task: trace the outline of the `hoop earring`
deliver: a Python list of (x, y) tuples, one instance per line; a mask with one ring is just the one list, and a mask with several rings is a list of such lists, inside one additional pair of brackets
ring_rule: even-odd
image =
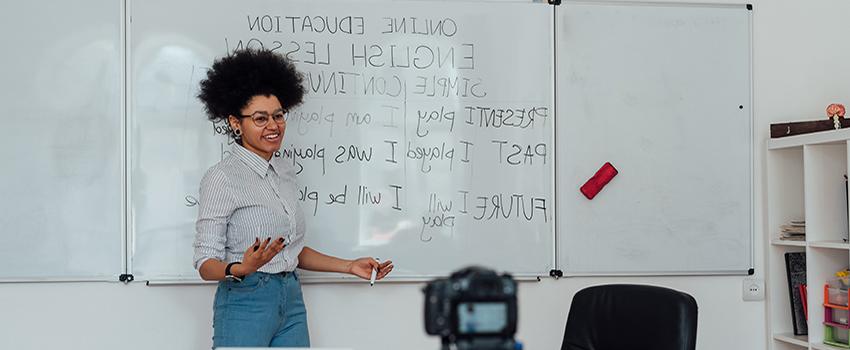
[(235, 136), (237, 137), (235, 138), (241, 138), (242, 135), (241, 130), (242, 129), (236, 129), (233, 131)]

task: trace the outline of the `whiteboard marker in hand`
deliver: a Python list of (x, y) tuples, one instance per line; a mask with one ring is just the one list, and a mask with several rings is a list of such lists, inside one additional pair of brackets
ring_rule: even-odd
[[(377, 269), (375, 268), (373, 268), (371, 272), (370, 282), (370, 286), (373, 286), (376, 280), (377, 273)], [(374, 259), (379, 261), (379, 259), (378, 258)]]

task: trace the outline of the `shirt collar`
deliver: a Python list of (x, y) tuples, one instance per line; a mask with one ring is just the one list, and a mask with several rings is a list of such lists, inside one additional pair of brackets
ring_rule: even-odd
[(273, 155), (269, 163), (269, 166), (270, 164), (272, 170), (279, 176), (283, 174), (284, 168), (284, 163), (280, 157), (276, 157)]
[(234, 143), (232, 147), (232, 152), (252, 170), (257, 173), (260, 177), (264, 178), (268, 175), (268, 171), (273, 162), (271, 163), (262, 158), (253, 152), (236, 143)]

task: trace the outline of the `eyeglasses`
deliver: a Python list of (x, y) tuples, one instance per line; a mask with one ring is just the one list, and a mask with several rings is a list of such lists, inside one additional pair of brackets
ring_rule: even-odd
[(280, 109), (270, 114), (264, 111), (257, 111), (250, 115), (242, 115), (239, 117), (246, 118), (251, 118), (255, 125), (260, 128), (264, 127), (268, 124), (270, 120), (274, 120), (278, 124), (285, 124), (288, 111)]

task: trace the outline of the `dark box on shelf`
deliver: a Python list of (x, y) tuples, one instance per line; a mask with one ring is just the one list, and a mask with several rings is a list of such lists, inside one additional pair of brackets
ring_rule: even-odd
[[(770, 125), (770, 138), (776, 138), (818, 132), (823, 131), (834, 130), (834, 123), (832, 119), (825, 119), (821, 120), (811, 121), (775, 123)], [(850, 119), (845, 119), (840, 119), (841, 127), (842, 128), (850, 127)]]

